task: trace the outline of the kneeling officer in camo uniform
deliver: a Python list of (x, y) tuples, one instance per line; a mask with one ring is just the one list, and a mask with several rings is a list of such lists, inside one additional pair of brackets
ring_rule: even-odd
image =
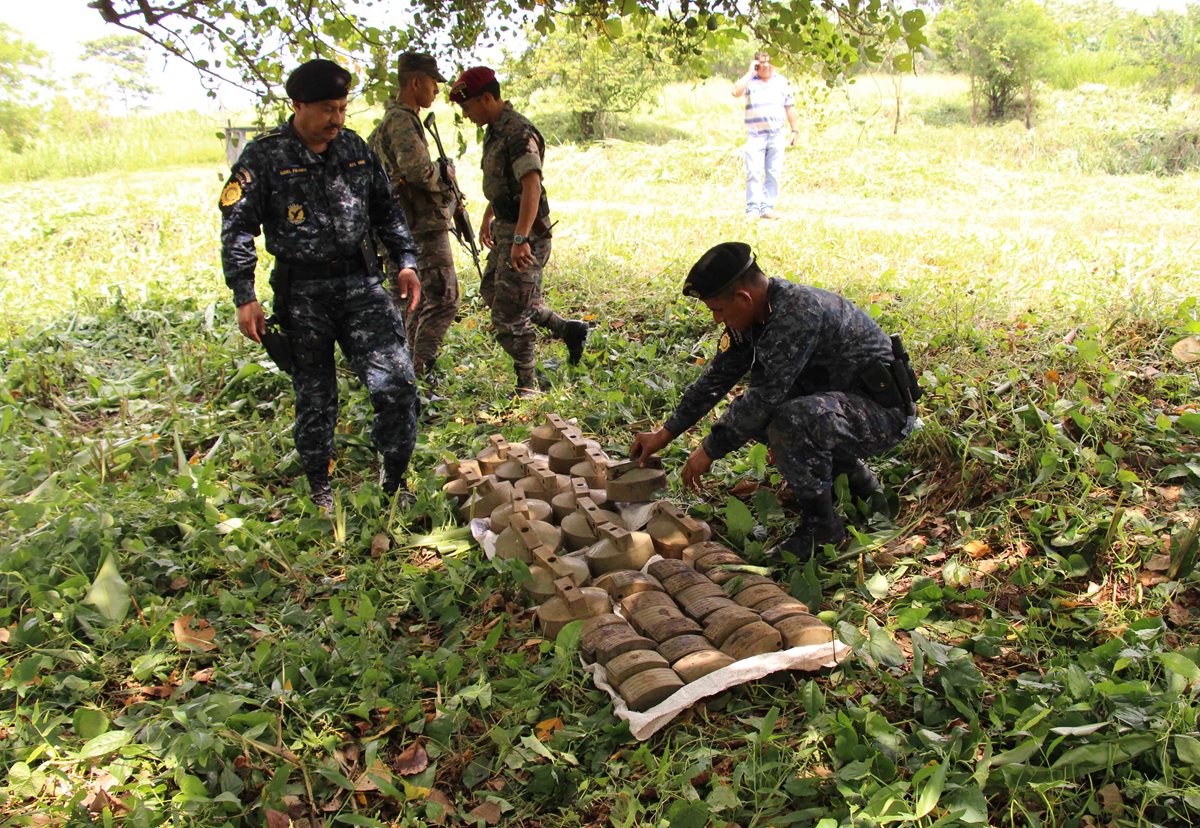
[(691, 453), (682, 474), (684, 483), (695, 490), (712, 463), (752, 440), (766, 443), (797, 498), (806, 521), (783, 542), (783, 547), (805, 561), (819, 545), (843, 541), (846, 529), (834, 509), (832, 486), (835, 475), (846, 472), (852, 493), (866, 500), (880, 485), (862, 459), (893, 448), (911, 431), (920, 390), (898, 337), (889, 337), (868, 315), (845, 298), (824, 290), (766, 276), (758, 267), (749, 245), (725, 242), (707, 251), (689, 272), (682, 293), (703, 301), (717, 323), (726, 325), (715, 356), (698, 380), (689, 386), (675, 412), (658, 431), (637, 433), (630, 454), (643, 462), (698, 422), (749, 372), (751, 381), (743, 394), (732, 401), (698, 448)]
[(344, 128), (350, 73), (330, 60), (312, 60), (295, 69), (285, 85), (295, 114), (287, 123), (248, 143), (221, 195), (223, 271), (234, 296), (240, 332), (261, 343), (268, 327), (254, 287), (257, 258), (254, 239), (262, 230), (267, 250), (277, 258), (272, 277), (276, 310), (290, 341), (296, 413), (294, 440), (316, 504), (324, 509), (333, 505), (328, 472), (338, 407), (334, 346), (336, 341), (369, 392), (375, 412), (373, 439), (383, 458), (382, 486), (391, 495), (401, 486), (416, 439), (418, 398), (400, 310), (387, 292), (369, 238), (373, 229), (399, 267), (399, 294), (412, 311), (420, 299), (420, 285), (414, 270), (416, 248), (401, 210), (393, 203), (390, 185), (377, 157), (357, 134)]

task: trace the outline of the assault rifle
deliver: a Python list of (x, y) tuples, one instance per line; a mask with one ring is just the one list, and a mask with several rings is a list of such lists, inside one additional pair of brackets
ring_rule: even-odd
[(481, 280), (483, 277), (479, 257), (479, 251), (466, 207), (466, 200), (457, 182), (453, 163), (447, 156), (443, 146), (433, 112), (425, 117), (424, 125), (434, 139), (439, 155), (438, 162), (441, 180), (451, 193), (454, 200), (452, 216), (453, 220), (452, 231), (459, 243), (469, 251)]

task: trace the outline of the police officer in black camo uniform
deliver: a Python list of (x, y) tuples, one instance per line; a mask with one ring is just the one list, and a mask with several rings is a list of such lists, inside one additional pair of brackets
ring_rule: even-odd
[(295, 114), (287, 123), (248, 143), (221, 194), (223, 271), (236, 303), (239, 330), (258, 343), (266, 331), (265, 316), (255, 294), (255, 236), (264, 231), (266, 249), (277, 258), (272, 279), (277, 314), (284, 318), (294, 357), (293, 383), (296, 397), (295, 443), (316, 505), (327, 510), (332, 504), (329, 470), (338, 405), (334, 347), (336, 341), (368, 390), (375, 412), (373, 439), (383, 458), (382, 486), (389, 495), (400, 489), (416, 439), (418, 399), (400, 309), (381, 284), (379, 265), (367, 242), (373, 229), (399, 267), (399, 296), (411, 312), (420, 299), (420, 285), (415, 270), (416, 248), (402, 212), (392, 201), (391, 187), (377, 157), (358, 135), (344, 127), (350, 73), (330, 60), (312, 60), (295, 69), (285, 85)]
[(643, 462), (699, 421), (749, 372), (751, 381), (743, 394), (732, 401), (699, 446), (690, 455), (683, 471), (684, 483), (695, 490), (713, 462), (753, 440), (768, 444), (804, 515), (804, 524), (783, 541), (783, 547), (804, 561), (823, 543), (837, 544), (845, 538), (845, 527), (833, 508), (832, 486), (835, 475), (846, 472), (851, 492), (865, 500), (880, 488), (878, 481), (862, 459), (893, 448), (913, 429), (915, 379), (904, 365), (904, 390), (891, 369), (896, 358), (892, 340), (867, 314), (846, 299), (831, 292), (763, 275), (746, 243), (723, 243), (707, 251), (689, 272), (682, 293), (703, 301), (718, 324), (725, 324), (716, 355), (702, 374), (685, 392), (675, 412), (658, 431), (637, 433), (630, 454)]

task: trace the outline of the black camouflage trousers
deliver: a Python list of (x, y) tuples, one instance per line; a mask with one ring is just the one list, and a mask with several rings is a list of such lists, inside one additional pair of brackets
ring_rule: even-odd
[(333, 452), (333, 439), (338, 409), (338, 394), (333, 343), (338, 343), (357, 376), (367, 388), (375, 413), (372, 435), (376, 447), (391, 467), (406, 469), (417, 437), (418, 398), (400, 310), (377, 278), (364, 272), (340, 278), (292, 281), (288, 303), (289, 329), (296, 366), (292, 377), (296, 399), (295, 444), (306, 473), (325, 472)]
[(545, 306), (542, 297), (542, 271), (549, 259), (551, 251), (551, 238), (535, 238), (531, 244), (535, 262), (523, 271), (516, 271), (511, 266), (511, 251), (515, 224), (495, 220), (492, 227), (495, 245), (488, 255), (480, 287), (480, 295), (491, 311), (491, 319), (499, 344), (513, 359), (518, 385), (532, 387), (535, 383), (536, 353), (536, 334), (533, 325), (546, 328), (560, 339), (565, 333), (566, 320)]
[(799, 499), (811, 499), (830, 489), (836, 473), (849, 470), (857, 459), (879, 454), (897, 445), (907, 434), (907, 413), (897, 408), (886, 408), (866, 397), (852, 392), (826, 391), (787, 400), (779, 406), (766, 429), (765, 440), (774, 455), (775, 464)]

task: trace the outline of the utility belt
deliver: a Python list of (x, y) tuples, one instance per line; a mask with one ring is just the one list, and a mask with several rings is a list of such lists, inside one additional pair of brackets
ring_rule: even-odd
[(910, 415), (916, 414), (915, 402), (923, 396), (923, 391), (911, 366), (909, 355), (897, 333), (890, 336), (893, 360), (889, 362), (881, 360), (870, 363), (859, 371), (858, 383), (863, 392), (881, 406), (889, 408), (900, 408)]
[(356, 256), (322, 262), (306, 262), (291, 260), (277, 259), (275, 271), (285, 270), (290, 281), (307, 281), (342, 278), (363, 273), (367, 268), (366, 262), (361, 252)]
[[(514, 224), (518, 221), (520, 209), (520, 197), (498, 199), (492, 202), (493, 215), (500, 221)], [(539, 213), (531, 226), (530, 235), (535, 238), (552, 238), (552, 225), (548, 222), (547, 217)]]

